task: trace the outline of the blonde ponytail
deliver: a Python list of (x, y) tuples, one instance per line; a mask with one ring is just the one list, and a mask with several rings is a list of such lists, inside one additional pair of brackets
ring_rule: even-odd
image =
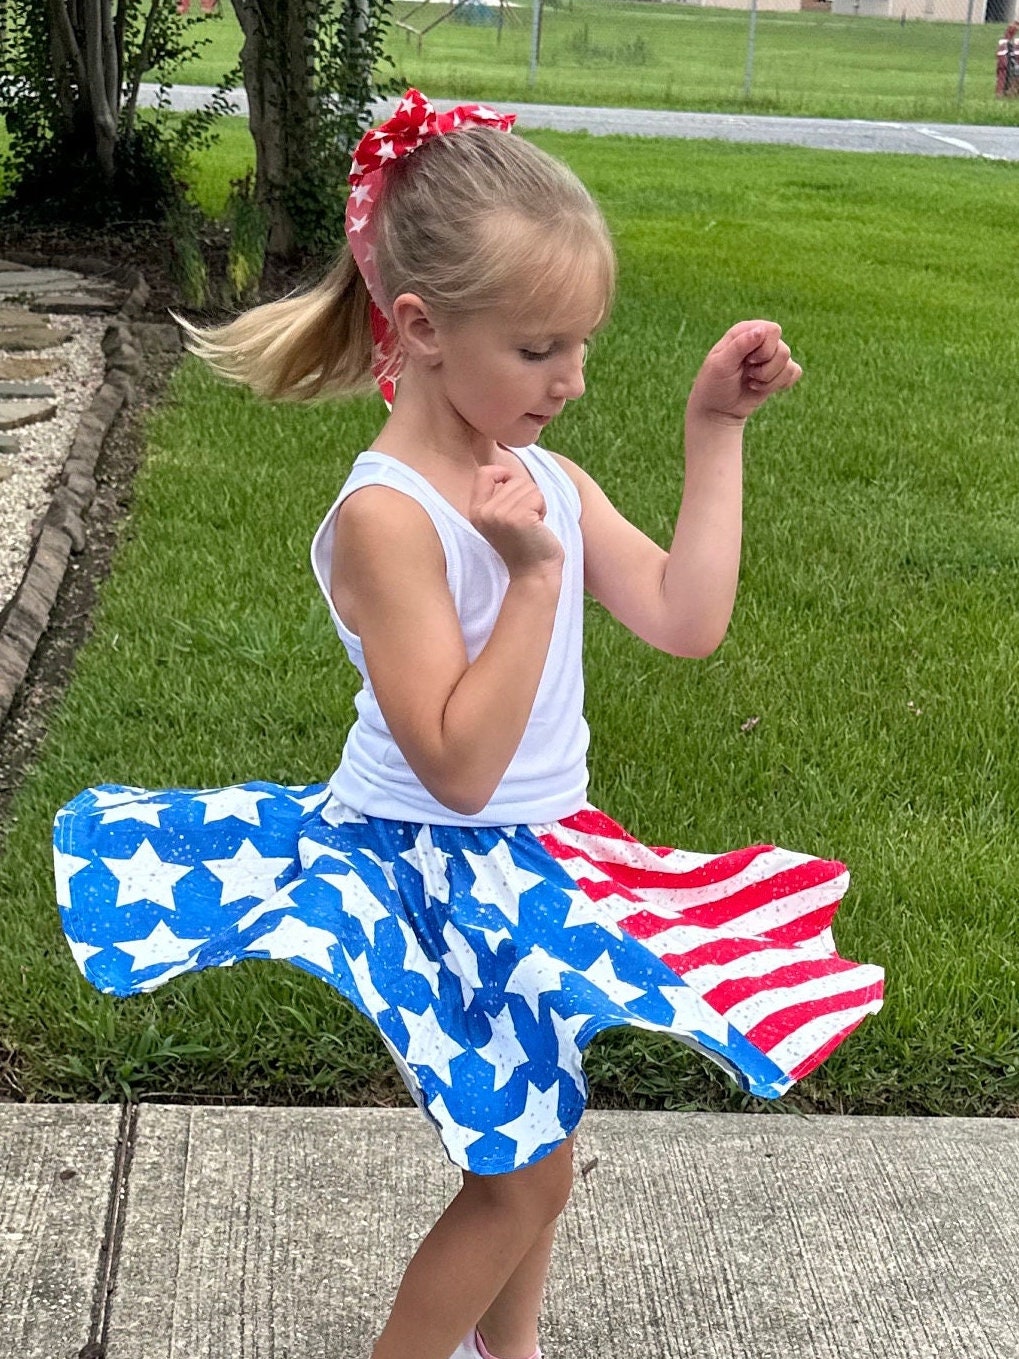
[(367, 287), (346, 246), (334, 267), (319, 284), (309, 291), (252, 308), (223, 325), (201, 329), (176, 316), (186, 335), (186, 348), (208, 363), (218, 375), (251, 388), (256, 394), (271, 399), (301, 401), (373, 390), (371, 367), (372, 344)]

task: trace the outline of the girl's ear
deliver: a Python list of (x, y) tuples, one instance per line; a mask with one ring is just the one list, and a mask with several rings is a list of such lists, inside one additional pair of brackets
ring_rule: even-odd
[(441, 352), (437, 334), (425, 304), (418, 295), (411, 293), (402, 293), (393, 302), (393, 320), (404, 355), (428, 366), (434, 366), (441, 361)]

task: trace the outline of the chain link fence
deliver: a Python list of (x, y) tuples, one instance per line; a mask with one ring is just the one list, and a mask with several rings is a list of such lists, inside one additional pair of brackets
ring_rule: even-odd
[(1013, 27), (1018, 0), (715, 0), (709, 5), (690, 0), (430, 0), (413, 3), (397, 0), (389, 49), (399, 75), (408, 82), (450, 97), (514, 98), (563, 103), (879, 119), (1019, 123), (1019, 55)]

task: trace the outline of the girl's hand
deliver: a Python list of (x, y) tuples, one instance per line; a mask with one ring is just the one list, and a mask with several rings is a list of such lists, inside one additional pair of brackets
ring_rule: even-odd
[(781, 338), (781, 327), (773, 322), (763, 320), (742, 321), (730, 328), (708, 354), (693, 385), (687, 405), (687, 417), (727, 424), (741, 424), (775, 392), (795, 385), (802, 373), (801, 366), (791, 359), (789, 348)]
[(564, 556), (562, 544), (544, 523), (546, 505), (540, 490), (530, 478), (498, 465), (483, 465), (476, 470), (468, 516), (472, 524), (503, 558), (511, 578), (561, 568)]

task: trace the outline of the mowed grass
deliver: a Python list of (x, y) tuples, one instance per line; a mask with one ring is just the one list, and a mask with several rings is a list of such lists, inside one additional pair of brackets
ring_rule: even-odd
[[(602, 1035), (586, 1056), (594, 1101), (602, 1105), (945, 1114), (1019, 1113), (1019, 968), (1014, 919), (1019, 890), (1016, 577), (1019, 569), (1019, 483), (1011, 393), (1019, 352), (1003, 298), (999, 247), (1015, 220), (1017, 172), (1007, 164), (844, 156), (800, 150), (541, 134), (535, 141), (571, 162), (606, 207), (623, 266), (617, 309), (589, 359), (589, 394), (549, 429), (546, 442), (586, 465), (624, 512), (660, 542), (668, 542), (680, 496), (683, 400), (704, 353), (731, 322), (755, 315), (777, 318), (806, 371), (802, 383), (754, 417), (747, 434), (745, 557), (729, 637), (708, 660), (675, 660), (648, 649), (592, 604), (586, 649), (593, 800), (649, 842), (712, 851), (765, 841), (846, 861), (854, 880), (834, 926), (842, 954), (887, 968), (886, 1005), (777, 1106), (743, 1098), (719, 1070), (671, 1040), (640, 1033)], [(216, 382), (189, 360), (148, 427), (149, 450), (114, 566), (66, 697), (15, 806), (0, 870), (0, 1047), (11, 1050), (18, 1091), (30, 1099), (207, 1098), (288, 1102), (407, 1100), (375, 1030), (328, 987), (285, 964), (245, 963), (227, 971), (181, 977), (149, 996), (114, 1001), (81, 980), (61, 934), (50, 869), (49, 826), (58, 805), (96, 781), (210, 787), (259, 776), (296, 784), (328, 777), (351, 719), (355, 682), (309, 574), (308, 541), (358, 450), (371, 440), (382, 415), (377, 400), (302, 408), (268, 406)]]
[[(1019, 100), (995, 99), (995, 51), (1000, 25), (973, 25), (963, 101), (957, 100), (964, 24), (915, 20), (908, 23), (814, 12), (759, 12), (751, 98), (745, 98), (744, 83), (748, 38), (748, 12), (675, 5), (574, 0), (544, 9), (540, 63), (536, 79), (530, 84), (531, 14), (529, 3), (507, 8), (501, 35), (492, 12), (479, 12), (484, 22), (467, 23), (458, 15), (438, 24), (422, 39), (393, 25), (386, 46), (395, 66), (383, 68), (405, 85), (415, 85), (431, 96), (571, 104), (728, 111), (809, 116), (1009, 123), (1019, 122)], [(236, 60), (242, 39), (234, 13), (228, 6), (220, 16), (195, 21), (208, 41), (196, 61), (172, 77), (179, 82), (216, 84)], [(447, 10), (437, 2), (423, 7), (397, 0), (392, 16), (420, 30)]]

